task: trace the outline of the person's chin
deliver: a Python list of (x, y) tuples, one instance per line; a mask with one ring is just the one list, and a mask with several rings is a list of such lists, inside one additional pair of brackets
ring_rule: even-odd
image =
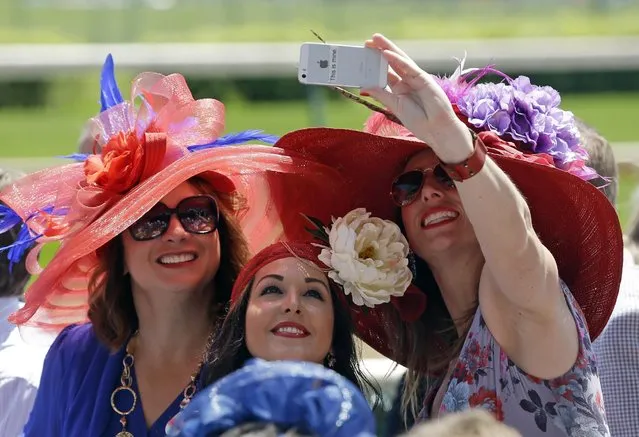
[(271, 361), (303, 361), (305, 362), (310, 361), (314, 361), (312, 355), (304, 351), (280, 351), (282, 352), (271, 354)]
[(447, 236), (438, 236), (437, 238), (433, 238), (423, 241), (416, 247), (414, 249), (415, 254), (426, 261), (434, 256), (440, 256), (453, 251), (456, 245), (454, 239)]
[(183, 280), (164, 281), (157, 286), (156, 289), (160, 289), (170, 294), (191, 294), (196, 293), (197, 290), (201, 290), (202, 288), (200, 281), (192, 280), (188, 280), (187, 278), (183, 278)]
[(169, 286), (178, 286), (188, 284), (194, 284), (202, 282), (207, 273), (200, 265), (195, 264), (191, 266), (185, 267), (186, 266), (181, 267), (167, 268), (159, 265), (155, 270), (157, 281), (166, 284)]

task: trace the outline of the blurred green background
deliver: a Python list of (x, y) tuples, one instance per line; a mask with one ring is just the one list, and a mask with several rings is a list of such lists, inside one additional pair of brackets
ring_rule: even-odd
[[(639, 0), (180, 0), (0, 0), (0, 47), (20, 45), (14, 55), (17, 61), (30, 63), (25, 47), (34, 44), (101, 44), (90, 47), (102, 58), (111, 50), (110, 44), (135, 43), (314, 42), (313, 30), (329, 41), (361, 41), (380, 31), (394, 40), (497, 39), (528, 38), (528, 44), (548, 45), (547, 37), (639, 37)], [(0, 65), (0, 166), (31, 170), (40, 166), (52, 157), (76, 152), (83, 124), (99, 110), (99, 66), (82, 74), (64, 74), (47, 72), (41, 76), (17, 77), (4, 75)], [(277, 135), (304, 127), (321, 125), (360, 129), (369, 114), (368, 110), (322, 87), (305, 87), (298, 84), (293, 68), (287, 77), (262, 77), (242, 78), (201, 74), (187, 79), (196, 98), (213, 97), (226, 103), (227, 133), (255, 127)], [(553, 86), (562, 93), (563, 106), (593, 126), (612, 142), (621, 161), (618, 207), (621, 222), (626, 228), (634, 213), (633, 193), (639, 182), (639, 172), (632, 161), (639, 156), (639, 68), (617, 67), (602, 59), (601, 66), (579, 71), (563, 68), (542, 72), (506, 71), (509, 75), (528, 74), (535, 84)], [(116, 72), (124, 97), (128, 97), (129, 82), (139, 71), (120, 70), (116, 56)], [(434, 71), (423, 65), (429, 71), (440, 74), (453, 72), (456, 58), (463, 53), (450, 53), (450, 71)], [(49, 245), (42, 251), (41, 260), (45, 265), (57, 247)], [(364, 347), (364, 357), (379, 357), (373, 350)], [(519, 56), (525, 59), (527, 46), (523, 44)]]
[(359, 0), (4, 0), (0, 4), (0, 42), (123, 42), (298, 41), (309, 38), (309, 28), (317, 31), (329, 40), (350, 39), (358, 41), (374, 32), (383, 32), (397, 39), (510, 37), (526, 36), (639, 35), (637, 17), (639, 6), (636, 1), (611, 0)]
[[(296, 42), (315, 41), (311, 28), (330, 41), (362, 41), (374, 32), (382, 32), (394, 39), (528, 38), (582, 36), (639, 36), (639, 0), (538, 0), (534, 2), (521, 0), (264, 0), (104, 0), (1, 0), (0, 5), (0, 44), (100, 43), (101, 56), (106, 55), (109, 43), (152, 42)], [(78, 75), (48, 75), (42, 79), (0, 78), (0, 166), (12, 165), (31, 169), (32, 158), (51, 157), (75, 152), (83, 123), (98, 111), (99, 68), (92, 72)], [(256, 127), (276, 135), (307, 126), (323, 125), (360, 129), (368, 114), (367, 110), (323, 88), (311, 90), (297, 83), (292, 70), (290, 77), (241, 79), (229, 77), (187, 77), (196, 97), (214, 97), (224, 101), (227, 111), (227, 132)], [(551, 84), (563, 94), (563, 107), (592, 125), (614, 144), (620, 155), (629, 156), (639, 142), (639, 71), (616, 70), (607, 66), (599, 70), (580, 72), (562, 71), (530, 75), (536, 84)], [(618, 206), (622, 224), (626, 226), (632, 213), (632, 193), (638, 181), (634, 165), (623, 165)], [(128, 84), (138, 71), (118, 70), (117, 74), (125, 97), (128, 93)], [(455, 65), (452, 58), (463, 54), (451, 53), (451, 72)], [(51, 256), (51, 249), (42, 256), (45, 261)], [(523, 70), (509, 74), (528, 74)]]

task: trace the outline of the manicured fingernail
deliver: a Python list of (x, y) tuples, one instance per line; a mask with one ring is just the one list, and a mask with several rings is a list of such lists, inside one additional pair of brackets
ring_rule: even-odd
[(360, 96), (369, 97), (370, 95), (369, 93), (364, 91), (360, 91)]

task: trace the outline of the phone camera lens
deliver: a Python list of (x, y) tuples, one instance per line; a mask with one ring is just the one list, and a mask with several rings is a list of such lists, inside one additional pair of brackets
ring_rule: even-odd
[(302, 74), (301, 76), (303, 79), (307, 77), (307, 75), (306, 74)]

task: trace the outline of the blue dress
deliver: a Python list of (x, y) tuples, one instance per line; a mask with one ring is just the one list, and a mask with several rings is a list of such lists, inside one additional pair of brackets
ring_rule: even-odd
[[(124, 347), (112, 354), (97, 338), (90, 324), (68, 326), (62, 331), (52, 345), (45, 359), (41, 382), (32, 412), (24, 431), (24, 437), (113, 437), (122, 430), (120, 416), (113, 411), (110, 402), (111, 395), (115, 388), (120, 386), (120, 379), (123, 368)], [(165, 426), (170, 419), (180, 411), (179, 405), (183, 397), (182, 392), (149, 429), (146, 424), (136, 380), (134, 367), (132, 374), (133, 378), (132, 388), (138, 396), (138, 402), (133, 412), (127, 416), (127, 430), (135, 437), (165, 437)], [(116, 396), (116, 406), (125, 412), (131, 405), (131, 395)]]

